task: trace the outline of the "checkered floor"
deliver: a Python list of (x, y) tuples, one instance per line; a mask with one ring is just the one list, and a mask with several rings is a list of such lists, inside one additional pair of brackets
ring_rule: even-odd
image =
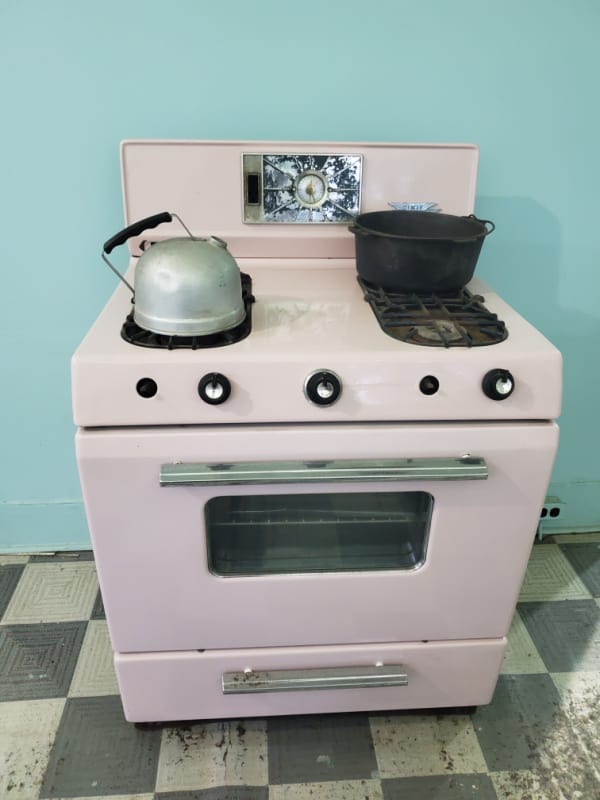
[(469, 714), (406, 713), (333, 715), (222, 721), (140, 730), (124, 720), (113, 670), (108, 633), (91, 553), (65, 554), (53, 557), (0, 556), (0, 799), (111, 797), (115, 800), (353, 800), (518, 800), (594, 800), (600, 797), (600, 533), (559, 537), (534, 546), (493, 704)]

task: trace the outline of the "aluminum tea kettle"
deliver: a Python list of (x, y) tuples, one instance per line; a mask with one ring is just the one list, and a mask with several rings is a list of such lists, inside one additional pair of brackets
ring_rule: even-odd
[[(102, 258), (133, 294), (134, 320), (140, 327), (159, 334), (189, 336), (207, 335), (230, 329), (241, 323), (245, 316), (240, 271), (236, 262), (227, 249), (227, 243), (215, 236), (195, 238), (176, 213), (162, 212), (134, 223), (113, 236), (104, 244)], [(171, 238), (154, 243), (141, 255), (135, 267), (134, 288), (112, 264), (107, 257), (114, 248), (146, 230), (172, 220), (176, 218), (190, 236), (182, 238)]]

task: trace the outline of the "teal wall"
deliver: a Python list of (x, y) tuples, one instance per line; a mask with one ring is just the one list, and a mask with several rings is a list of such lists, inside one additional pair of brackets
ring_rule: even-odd
[(476, 142), (481, 150), (477, 212), (496, 221), (498, 231), (487, 241), (477, 271), (562, 349), (565, 357), (565, 392), (561, 447), (550, 492), (559, 499), (562, 515), (552, 523), (568, 529), (600, 528), (600, 376), (600, 164), (598, 153), (600, 138), (600, 3), (596, 0), (507, 0), (397, 1), (324, 0), (316, 2), (153, 0), (0, 0), (0, 257), (2, 261), (0, 403), (0, 551), (84, 546), (88, 543), (73, 453), (68, 358), (116, 284), (98, 256), (103, 240), (122, 225), (118, 149), (120, 139), (141, 137), (238, 139), (363, 140)]

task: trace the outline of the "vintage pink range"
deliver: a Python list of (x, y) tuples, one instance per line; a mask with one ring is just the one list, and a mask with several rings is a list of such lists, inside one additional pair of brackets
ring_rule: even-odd
[[(120, 147), (126, 224), (166, 210), (180, 216), (195, 237), (217, 236), (226, 242), (241, 271), (245, 318), (238, 326), (206, 336), (178, 336), (137, 326), (128, 288), (120, 284), (73, 357), (72, 379), (78, 467), (125, 712), (133, 722), (320, 712), (478, 705), (491, 700), (556, 452), (561, 395), (561, 355), (545, 338), (477, 277), (456, 297), (407, 296), (358, 282), (350, 223), (357, 213), (399, 207), (467, 216), (474, 208), (478, 155), (474, 145), (156, 141), (126, 141)], [(175, 220), (129, 239), (131, 259), (127, 277), (132, 285), (144, 238), (156, 242), (182, 235)]]

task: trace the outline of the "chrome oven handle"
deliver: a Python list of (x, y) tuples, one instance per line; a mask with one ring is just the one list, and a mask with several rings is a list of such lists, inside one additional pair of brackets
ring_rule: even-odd
[(398, 665), (378, 665), (362, 667), (343, 667), (298, 669), (288, 670), (227, 672), (222, 675), (222, 694), (239, 694), (311, 690), (320, 690), (408, 686), (408, 678), (405, 667)]
[(453, 458), (364, 459), (355, 460), (251, 462), (207, 464), (199, 463), (174, 463), (160, 465), (160, 486), (229, 485), (307, 483), (327, 482), (412, 481), (486, 480), (488, 476), (487, 464), (483, 458), (468, 456)]

